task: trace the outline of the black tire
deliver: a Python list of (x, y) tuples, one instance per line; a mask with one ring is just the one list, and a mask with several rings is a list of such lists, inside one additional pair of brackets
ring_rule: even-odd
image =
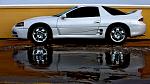
[(127, 38), (127, 33), (126, 29), (127, 29), (125, 26), (121, 25), (114, 25), (110, 26), (110, 27), (107, 32), (106, 34), (106, 38), (108, 41), (109, 42), (117, 44), (121, 44), (124, 43)]
[(32, 42), (37, 45), (45, 45), (53, 43), (51, 42), (52, 40), (52, 32), (51, 32), (49, 27), (44, 25), (36, 25), (32, 27), (30, 32), (29, 35)]

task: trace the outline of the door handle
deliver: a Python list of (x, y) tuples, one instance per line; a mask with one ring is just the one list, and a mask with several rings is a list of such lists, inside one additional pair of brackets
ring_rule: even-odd
[(93, 23), (100, 23), (100, 21), (96, 21)]

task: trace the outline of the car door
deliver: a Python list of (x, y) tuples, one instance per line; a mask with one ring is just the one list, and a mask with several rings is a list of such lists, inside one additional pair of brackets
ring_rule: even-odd
[(97, 32), (98, 28), (100, 25), (100, 17), (99, 8), (97, 7), (80, 7), (75, 9), (74, 9), (71, 11), (65, 14), (66, 17), (62, 19), (61, 16), (58, 20), (57, 26), (61, 35), (95, 35)]

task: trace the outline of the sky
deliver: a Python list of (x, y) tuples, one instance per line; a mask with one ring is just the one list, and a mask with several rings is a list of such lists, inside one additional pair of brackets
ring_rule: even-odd
[(150, 5), (150, 0), (0, 0), (0, 5), (4, 5), (15, 4), (122, 4), (137, 5)]

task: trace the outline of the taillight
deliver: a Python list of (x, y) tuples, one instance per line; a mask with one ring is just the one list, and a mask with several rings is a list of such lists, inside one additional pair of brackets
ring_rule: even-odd
[(142, 18), (141, 18), (137, 21), (142, 21), (143, 23), (144, 19)]

